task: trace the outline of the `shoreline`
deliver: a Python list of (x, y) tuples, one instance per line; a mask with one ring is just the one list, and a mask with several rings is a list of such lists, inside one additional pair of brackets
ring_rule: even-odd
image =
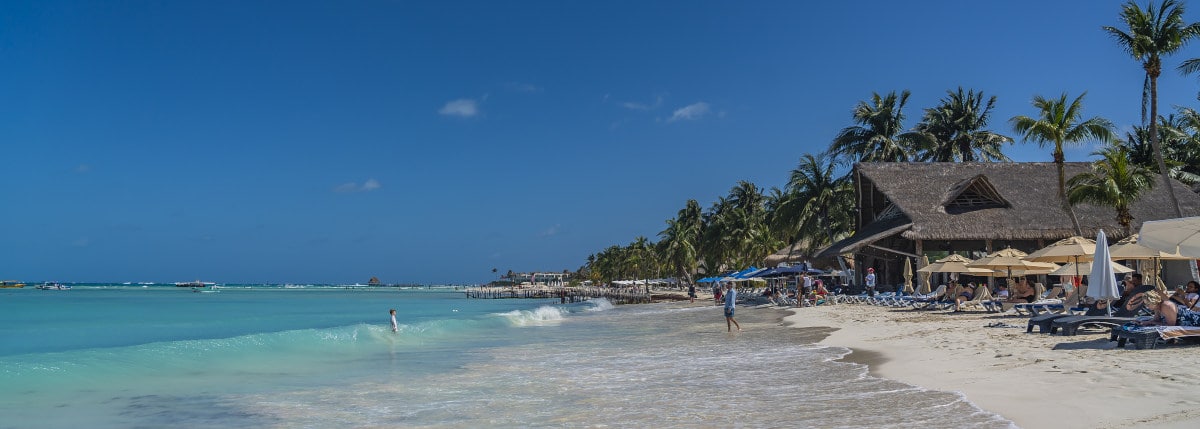
[[(1200, 351), (1196, 346), (1172, 346), (1151, 350), (1116, 350), (1106, 331), (1069, 337), (1024, 332), (1026, 318), (988, 313), (957, 313), (911, 310), (851, 304), (784, 309), (792, 314), (785, 317), (783, 325), (798, 329), (829, 328), (828, 335), (817, 344), (851, 349), (842, 361), (866, 365), (870, 375), (934, 390), (960, 393), (979, 408), (1002, 415), (1024, 428), (1125, 428), (1132, 427), (1191, 428), (1200, 426), (1200, 370), (1193, 364)], [(1021, 328), (990, 328), (984, 326), (998, 321)]]

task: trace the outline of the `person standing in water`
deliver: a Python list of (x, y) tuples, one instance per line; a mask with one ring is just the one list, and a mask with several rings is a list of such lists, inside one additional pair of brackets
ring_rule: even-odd
[(393, 332), (398, 332), (398, 326), (396, 318), (396, 311), (395, 309), (391, 309), (389, 310), (391, 321), (391, 328)]
[(725, 302), (724, 307), (724, 311), (727, 323), (727, 331), (732, 331), (732, 326), (736, 326), (739, 332), (740, 330), (741, 332), (740, 325), (734, 318), (736, 298), (737, 292), (733, 288), (733, 284), (729, 283), (726, 287), (727, 290), (724, 296)]

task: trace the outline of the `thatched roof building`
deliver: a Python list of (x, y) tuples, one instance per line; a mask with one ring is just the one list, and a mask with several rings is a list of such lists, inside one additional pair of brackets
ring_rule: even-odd
[[(1057, 240), (1075, 235), (1073, 226), (1057, 195), (1057, 172), (1054, 163), (858, 163), (853, 172), (858, 198), (855, 234), (826, 248), (818, 256), (854, 253), (861, 267), (873, 267), (891, 274), (897, 274), (903, 257), (918, 257), (926, 251), (990, 251), (1008, 246), (1031, 252)], [(1125, 236), (1112, 208), (1080, 204), (1074, 208), (1085, 236), (1094, 236), (1100, 228), (1114, 241)], [(1158, 185), (1142, 196), (1132, 209), (1134, 232), (1145, 221), (1175, 217), (1168, 194), (1159, 179)], [(1185, 216), (1200, 215), (1200, 197), (1187, 186), (1171, 180)], [(1090, 169), (1090, 162), (1065, 163), (1067, 179)]]

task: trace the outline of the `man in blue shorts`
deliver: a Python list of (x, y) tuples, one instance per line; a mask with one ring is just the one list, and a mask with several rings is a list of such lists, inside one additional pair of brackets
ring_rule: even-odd
[(740, 326), (734, 317), (736, 298), (737, 292), (734, 290), (732, 282), (726, 285), (727, 290), (725, 296), (724, 310), (727, 323), (727, 330), (732, 332), (732, 326), (736, 326), (739, 331), (741, 331)]

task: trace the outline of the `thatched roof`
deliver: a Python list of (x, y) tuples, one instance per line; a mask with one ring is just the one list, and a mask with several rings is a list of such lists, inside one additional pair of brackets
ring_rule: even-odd
[[(1057, 172), (1054, 163), (858, 163), (855, 169), (863, 222), (854, 236), (833, 245), (821, 254), (852, 251), (882, 237), (874, 237), (882, 233), (897, 230), (903, 238), (915, 240), (1056, 240), (1075, 235), (1072, 224), (1057, 195)], [(1144, 194), (1131, 210), (1134, 231), (1145, 221), (1174, 218), (1169, 196), (1156, 175), (1158, 186)], [(1094, 236), (1101, 227), (1111, 236), (1123, 236), (1113, 209), (1082, 204), (1074, 207), (1085, 236)], [(1171, 180), (1185, 217), (1200, 214), (1200, 197), (1187, 186)], [(1065, 163), (1066, 179), (1090, 169), (1090, 162)], [(897, 227), (908, 223), (907, 229)]]

